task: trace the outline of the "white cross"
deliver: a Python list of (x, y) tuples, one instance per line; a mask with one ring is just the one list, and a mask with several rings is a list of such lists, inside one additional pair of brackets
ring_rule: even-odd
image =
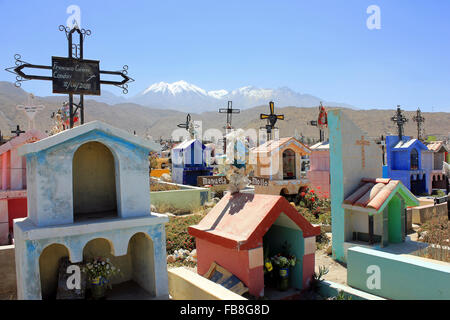
[(17, 110), (21, 110), (24, 111), (28, 119), (28, 130), (32, 129), (35, 127), (34, 122), (34, 118), (37, 112), (42, 110), (46, 107), (43, 105), (35, 105), (33, 104), (34, 96), (33, 94), (29, 94), (28, 101), (26, 105), (20, 105), (16, 106)]

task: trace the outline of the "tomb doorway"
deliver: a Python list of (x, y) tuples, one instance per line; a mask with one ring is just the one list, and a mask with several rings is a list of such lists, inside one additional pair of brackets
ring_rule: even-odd
[(416, 175), (416, 179), (414, 179), (413, 175), (411, 175), (410, 180), (410, 188), (411, 192), (415, 195), (421, 195), (426, 193), (426, 176), (424, 173), (421, 180), (419, 176), (420, 175)]
[(283, 180), (297, 179), (296, 178), (296, 156), (294, 151), (290, 149), (286, 149), (283, 153), (282, 155), (283, 163)]
[[(279, 253), (282, 254), (286, 254), (295, 255), (298, 260), (295, 266), (290, 268), (289, 273), (289, 282), (291, 288), (302, 289), (303, 274), (302, 273), (303, 266), (304, 244), (303, 233), (299, 227), (282, 212), (273, 225), (269, 229), (263, 237), (263, 241), (264, 257), (269, 259)], [(265, 274), (265, 292), (276, 290), (279, 270), (273, 264), (273, 271)]]

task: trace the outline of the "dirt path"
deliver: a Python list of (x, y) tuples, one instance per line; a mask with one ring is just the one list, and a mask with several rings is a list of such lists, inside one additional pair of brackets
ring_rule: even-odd
[[(330, 270), (323, 278), (323, 279), (337, 283), (343, 284), (347, 285), (347, 269), (345, 265), (339, 263), (334, 260), (327, 253), (327, 249), (317, 250), (315, 256), (315, 272), (318, 273), (320, 266), (325, 266)], [(330, 240), (330, 246), (331, 244), (332, 233), (327, 233), (327, 235)]]

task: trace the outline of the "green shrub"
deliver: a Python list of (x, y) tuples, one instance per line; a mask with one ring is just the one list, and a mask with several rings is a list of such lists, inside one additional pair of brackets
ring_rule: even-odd
[(195, 247), (195, 241), (194, 237), (190, 236), (188, 232), (188, 227), (197, 224), (203, 217), (203, 215), (192, 215), (184, 217), (171, 217), (165, 227), (166, 231), (166, 248), (168, 255), (179, 249), (186, 249), (192, 251)]

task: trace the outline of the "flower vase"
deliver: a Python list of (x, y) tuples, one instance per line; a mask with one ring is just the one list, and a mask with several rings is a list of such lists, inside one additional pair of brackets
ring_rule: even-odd
[(91, 280), (91, 291), (92, 297), (94, 300), (98, 300), (104, 298), (105, 296), (106, 290), (107, 288), (106, 281), (107, 280), (102, 277), (98, 277)]
[(279, 270), (278, 289), (278, 290), (282, 291), (286, 291), (289, 287), (289, 268), (280, 268)]

